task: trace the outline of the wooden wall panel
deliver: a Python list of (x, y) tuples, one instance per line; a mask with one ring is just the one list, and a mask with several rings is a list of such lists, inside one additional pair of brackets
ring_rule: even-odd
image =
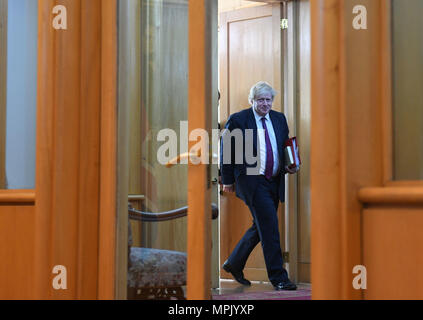
[[(367, 270), (367, 288), (364, 292), (364, 299), (423, 299), (423, 279), (421, 272), (423, 265), (423, 237), (421, 232), (423, 221), (423, 192), (422, 183), (410, 185), (412, 184), (405, 182), (401, 185), (362, 188), (357, 195), (364, 206), (362, 214), (363, 244), (363, 264)], [(387, 277), (391, 279), (400, 277), (401, 281), (386, 281)]]
[(363, 210), (363, 264), (367, 270), (367, 288), (364, 292), (364, 299), (423, 299), (423, 275), (421, 271), (423, 267), (423, 226), (423, 205), (394, 205), (380, 204), (371, 206)]
[(35, 209), (34, 205), (35, 195), (33, 191), (15, 190), (13, 192), (7, 191), (0, 191), (0, 261), (3, 261), (0, 265), (0, 299), (32, 299), (32, 280), (34, 276), (34, 238), (35, 232), (34, 225)]

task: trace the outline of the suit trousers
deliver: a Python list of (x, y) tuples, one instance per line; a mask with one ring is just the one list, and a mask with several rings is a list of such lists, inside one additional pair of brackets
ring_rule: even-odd
[(259, 242), (261, 242), (264, 257), (269, 280), (274, 285), (279, 283), (288, 279), (287, 271), (283, 267), (283, 262), (282, 251), (280, 245), (280, 236), (278, 226), (278, 221), (277, 212), (279, 201), (278, 191), (279, 185), (279, 178), (271, 181), (262, 176), (258, 176), (259, 182), (252, 203), (249, 208), (253, 218), (253, 223), (238, 243), (228, 259), (229, 264), (237, 271), (243, 270), (250, 254)]

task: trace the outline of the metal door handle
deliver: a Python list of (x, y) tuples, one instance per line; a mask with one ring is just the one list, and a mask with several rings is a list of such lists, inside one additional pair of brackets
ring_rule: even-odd
[(194, 157), (200, 158), (201, 156), (201, 149), (198, 149), (196, 153), (189, 152), (181, 154), (169, 161), (165, 166), (168, 168), (169, 168), (179, 163), (180, 160), (183, 159)]

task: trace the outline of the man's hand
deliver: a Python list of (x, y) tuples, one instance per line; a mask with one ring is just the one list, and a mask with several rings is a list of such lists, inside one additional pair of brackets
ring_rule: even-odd
[(290, 169), (287, 165), (285, 168), (286, 172), (291, 173), (289, 174), (294, 174), (299, 171), (299, 167), (295, 167)]
[(235, 185), (233, 184), (231, 185), (223, 185), (223, 192), (232, 193), (233, 193), (235, 189), (234, 187)]

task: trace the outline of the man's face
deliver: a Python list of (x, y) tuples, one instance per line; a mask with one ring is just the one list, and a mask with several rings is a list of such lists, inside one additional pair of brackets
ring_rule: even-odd
[(257, 113), (262, 117), (267, 115), (270, 111), (272, 107), (273, 102), (271, 93), (265, 93), (260, 95), (259, 95), (255, 98), (253, 106)]

